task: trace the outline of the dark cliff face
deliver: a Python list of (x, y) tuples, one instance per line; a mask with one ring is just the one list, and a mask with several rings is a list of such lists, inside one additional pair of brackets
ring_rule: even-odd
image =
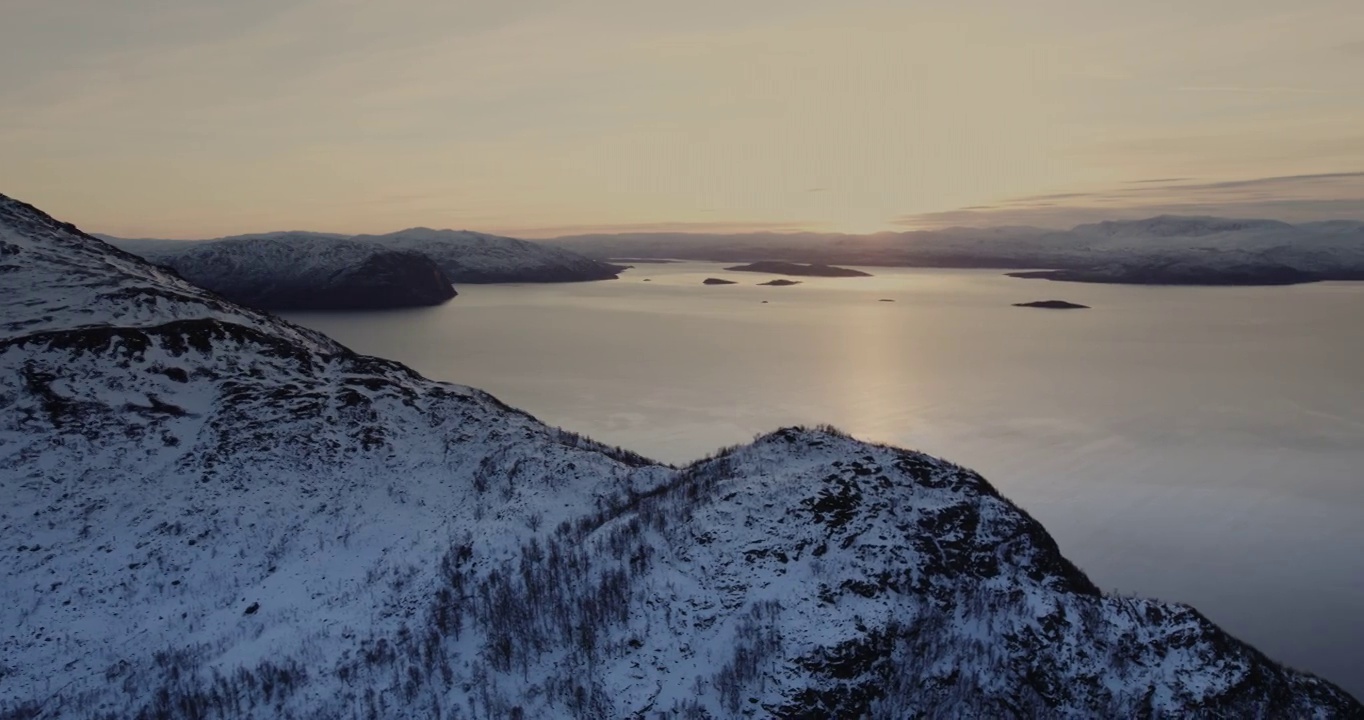
[(450, 280), (433, 260), (417, 252), (390, 250), (345, 240), (298, 237), (289, 239), (267, 238), (237, 239), (205, 243), (180, 254), (167, 255), (161, 262), (186, 280), (213, 291), (234, 302), (251, 307), (269, 310), (347, 310), (380, 309), (438, 305), (457, 295)]
[(379, 252), (371, 256), (359, 266), (348, 268), (321, 282), (297, 281), (264, 282), (244, 287), (214, 289), (212, 277), (202, 284), (241, 304), (272, 310), (347, 310), (384, 309), (438, 305), (458, 295), (451, 282), (434, 262), (419, 253), (401, 252)]
[(443, 265), (455, 282), (474, 284), (517, 283), (547, 283), (584, 282), (617, 279), (624, 268), (606, 263), (592, 261), (588, 263), (565, 266), (512, 268), (504, 269), (487, 269), (463, 266), (456, 259)]
[[(436, 263), (420, 253), (410, 252), (393, 252), (374, 255), (364, 264), (347, 275), (344, 280), (352, 292), (371, 295), (361, 302), (368, 307), (392, 307), (437, 305), (458, 295), (451, 281)], [(337, 296), (332, 303), (334, 307), (343, 307), (344, 300)]]

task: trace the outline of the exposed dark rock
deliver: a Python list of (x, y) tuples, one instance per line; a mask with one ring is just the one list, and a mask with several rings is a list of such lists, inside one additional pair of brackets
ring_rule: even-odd
[(724, 268), (729, 271), (753, 272), (760, 273), (799, 276), (832, 277), (870, 277), (869, 273), (851, 269), (821, 264), (805, 264), (780, 261), (760, 261), (752, 263)]
[(1022, 303), (1013, 303), (1014, 307), (1042, 308), (1043, 309), (1088, 309), (1089, 306), (1084, 305), (1061, 300), (1042, 300)]
[(701, 282), (704, 285), (727, 285), (738, 284), (734, 281), (718, 278), (707, 278)]

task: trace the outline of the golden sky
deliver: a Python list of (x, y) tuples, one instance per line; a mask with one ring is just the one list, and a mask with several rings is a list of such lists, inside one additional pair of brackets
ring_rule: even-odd
[(202, 237), (282, 229), (378, 233), (421, 224), (535, 236), (619, 229), (810, 229), (857, 232), (948, 224), (1035, 223), (1061, 225), (1111, 215), (1183, 209), (1291, 218), (1364, 216), (1364, 2), (1327, 0), (1148, 1), (630, 0), (0, 0), (0, 189), (90, 230), (132, 236)]

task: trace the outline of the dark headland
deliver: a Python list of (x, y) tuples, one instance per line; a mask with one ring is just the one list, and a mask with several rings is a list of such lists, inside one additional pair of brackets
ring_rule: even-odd
[(1085, 269), (1068, 269), (1012, 272), (1006, 273), (1009, 277), (1084, 283), (1151, 285), (1236, 286), (1271, 286), (1301, 284), (1336, 279), (1358, 279), (1351, 273), (1321, 273), (1302, 270), (1278, 264), (1255, 264), (1220, 266), (1190, 263), (1151, 263), (1114, 265)]
[(669, 264), (679, 262), (679, 261), (670, 259), (650, 258), (610, 258), (605, 262), (616, 264)]
[(1015, 307), (1023, 307), (1049, 309), (1089, 309), (1089, 306), (1084, 305), (1061, 300), (1042, 300), (1023, 303), (1016, 303), (1012, 305)]
[(825, 277), (870, 277), (870, 274), (857, 270), (821, 264), (806, 264), (778, 261), (762, 261), (724, 268), (730, 271), (750, 272), (796, 276)]

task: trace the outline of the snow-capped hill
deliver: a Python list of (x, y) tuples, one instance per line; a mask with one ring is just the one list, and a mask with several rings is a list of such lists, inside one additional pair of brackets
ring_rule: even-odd
[(1071, 258), (1070, 268), (1052, 273), (1027, 275), (1064, 280), (1150, 284), (1287, 284), (1329, 279), (1352, 279), (1364, 276), (1364, 235), (1350, 235), (1351, 224), (1331, 223), (1295, 225), (1272, 220), (1238, 220), (1210, 217), (1164, 216), (1137, 221), (1109, 222), (1079, 226), (1059, 238)]
[(1335, 234), (1364, 234), (1364, 221), (1352, 220), (1330, 220), (1305, 223), (1300, 226), (1317, 232)]
[(474, 283), (525, 282), (562, 282), (612, 279), (617, 277), (622, 267), (594, 260), (562, 248), (511, 238), (468, 231), (438, 230), (427, 228), (413, 228), (386, 235), (360, 235), (354, 239), (379, 244), (386, 247), (417, 251), (432, 258), (454, 282)]
[[(428, 381), (397, 363), (360, 356), (282, 321), (239, 308), (28, 208), (13, 203), (0, 216), (5, 305), (42, 304), (43, 324), (0, 336), (0, 576), (0, 717), (281, 718), (572, 717), (576, 718), (885, 717), (1357, 717), (1364, 708), (1329, 683), (1279, 667), (1182, 605), (1103, 596), (1058, 550), (1044, 529), (973, 472), (919, 453), (862, 443), (830, 430), (787, 429), (677, 471), (544, 425), (477, 390)], [(46, 286), (59, 266), (76, 278), (80, 313), (58, 311)], [(175, 299), (143, 307), (135, 295), (99, 295), (85, 287), (135, 287)]]
[(1260, 234), (1265, 233), (1288, 233), (1294, 231), (1294, 226), (1281, 221), (1261, 219), (1232, 219), (1209, 216), (1191, 216), (1163, 215), (1142, 220), (1128, 221), (1108, 221), (1077, 226), (1071, 231), (1083, 235), (1095, 235), (1107, 237), (1196, 238), (1227, 233)]
[[(244, 305), (271, 310), (326, 309), (365, 309), (435, 305), (456, 296), (449, 279), (431, 259), (417, 252), (388, 249), (378, 245), (330, 235), (292, 232), (233, 237), (214, 241), (186, 243), (179, 249), (166, 244), (142, 245), (147, 258), (170, 267), (186, 279)], [(126, 246), (131, 250), (139, 246), (135, 241)]]
[[(546, 426), (474, 389), (428, 382), (399, 364), (355, 355), (325, 338), (267, 315), (245, 310), (7, 198), (0, 213), (5, 266), (0, 278), (6, 308), (28, 308), (40, 324), (9, 315), (0, 346), (0, 524), (6, 543), (0, 562), (6, 581), (0, 588), (0, 717), (138, 716), (156, 707), (159, 692), (212, 691), (215, 671), (233, 679), (243, 672), (270, 682), (321, 652), (329, 667), (359, 648), (359, 636), (391, 637), (404, 617), (425, 606), (444, 552), (477, 536), (480, 559), (504, 561), (533, 530), (575, 520), (652, 488), (670, 475), (665, 468)], [(170, 664), (202, 662), (204, 686), (169, 678)], [(309, 708), (336, 678), (292, 694), (293, 707)]]
[[(1104, 596), (1060, 554), (1043, 528), (969, 470), (917, 453), (863, 443), (829, 430), (787, 429), (683, 470), (676, 482), (593, 526), (562, 529), (524, 554), (518, 567), (495, 570), (476, 586), (470, 633), (484, 627), (491, 715), (598, 717), (1348, 717), (1362, 708), (1326, 682), (1278, 667), (1183, 605)], [(566, 607), (584, 607), (602, 614), (591, 637), (563, 616)], [(593, 668), (598, 681), (586, 684), (581, 673)]]
[(341, 347), (319, 333), (282, 322), (272, 316), (245, 309), (93, 237), (22, 202), (0, 194), (0, 305), (5, 309), (0, 318), (0, 340), (43, 331), (112, 325), (142, 327), (185, 319), (213, 318), (255, 329), (269, 328), (274, 335), (317, 351), (335, 352)]

